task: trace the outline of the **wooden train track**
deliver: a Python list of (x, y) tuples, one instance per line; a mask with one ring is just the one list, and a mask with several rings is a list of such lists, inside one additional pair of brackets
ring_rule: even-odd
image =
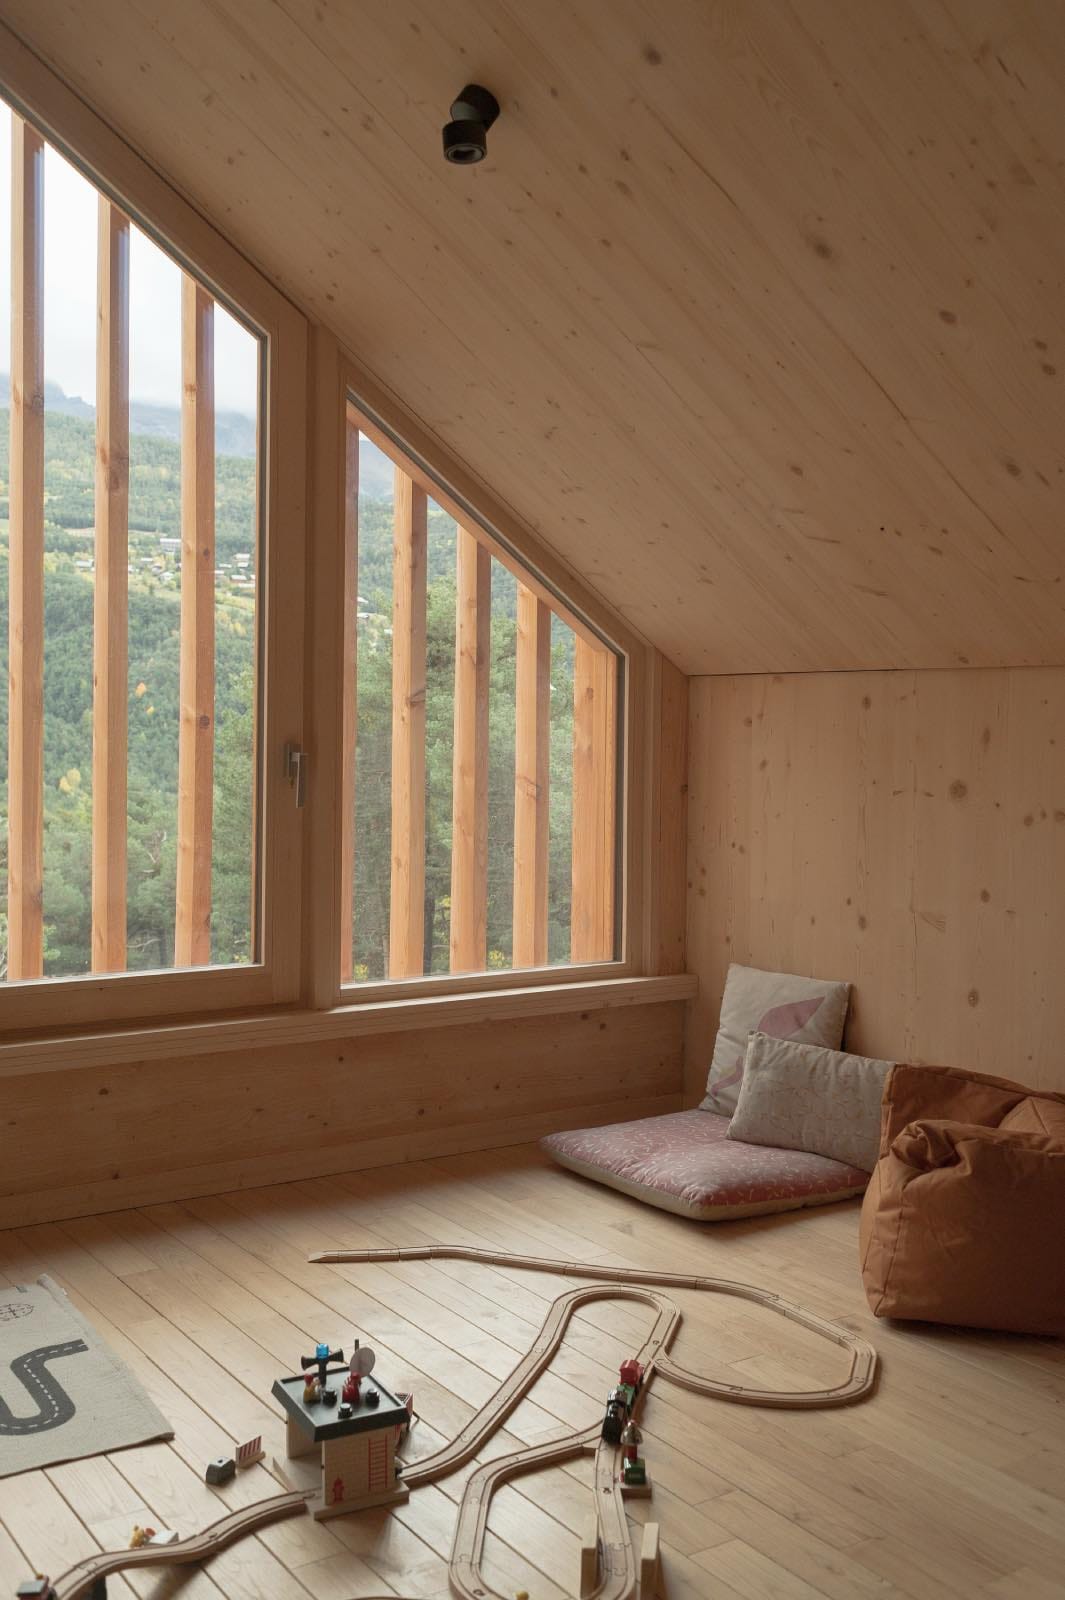
[[(724, 1279), (605, 1267), (456, 1246), (428, 1246), (322, 1252), (309, 1258), (321, 1264), (456, 1259), (595, 1280), (555, 1299), (530, 1350), (493, 1396), (446, 1447), (404, 1468), (404, 1480), (411, 1488), (434, 1481), (468, 1463), (507, 1419), (555, 1355), (574, 1312), (582, 1305), (601, 1299), (629, 1299), (650, 1305), (658, 1316), (638, 1356), (646, 1371), (636, 1404), (641, 1408), (655, 1375), (689, 1390), (728, 1402), (783, 1408), (817, 1408), (855, 1403), (871, 1394), (877, 1369), (877, 1354), (865, 1339), (769, 1291)], [(715, 1292), (759, 1303), (847, 1350), (851, 1358), (847, 1377), (833, 1386), (797, 1392), (752, 1388), (703, 1377), (674, 1362), (668, 1352), (682, 1322), (682, 1313), (660, 1290), (667, 1288)], [(492, 1496), (508, 1479), (594, 1451), (599, 1581), (585, 1600), (631, 1600), (637, 1589), (637, 1575), (619, 1481), (617, 1447), (603, 1441), (598, 1422), (584, 1430), (492, 1460), (471, 1475), (464, 1489), (449, 1564), (450, 1586), (459, 1600), (507, 1600), (485, 1580), (480, 1567)]]
[(310, 1493), (293, 1491), (277, 1495), (238, 1510), (211, 1525), (201, 1533), (169, 1545), (145, 1545), (140, 1548), (101, 1553), (85, 1559), (67, 1571), (54, 1585), (56, 1600), (83, 1600), (97, 1581), (127, 1569), (196, 1562), (206, 1559), (236, 1540), (271, 1522), (305, 1512)]
[[(428, 1246), (323, 1252), (309, 1258), (320, 1264), (455, 1259), (592, 1280), (555, 1298), (533, 1344), (498, 1390), (445, 1447), (405, 1467), (404, 1482), (412, 1488), (431, 1483), (468, 1464), (505, 1422), (557, 1353), (572, 1317), (581, 1306), (603, 1299), (624, 1299), (646, 1304), (656, 1312), (655, 1322), (637, 1356), (645, 1371), (634, 1409), (641, 1409), (655, 1376), (701, 1394), (729, 1402), (773, 1407), (816, 1408), (854, 1403), (868, 1396), (875, 1382), (877, 1355), (866, 1340), (769, 1291), (723, 1279), (598, 1266), (456, 1246)], [(708, 1379), (677, 1364), (668, 1353), (683, 1320), (679, 1308), (663, 1292), (667, 1288), (727, 1294), (760, 1304), (848, 1350), (851, 1358), (847, 1376), (834, 1386), (798, 1392), (760, 1389)], [(619, 1480), (617, 1447), (603, 1440), (599, 1421), (580, 1431), (491, 1460), (471, 1474), (463, 1492), (449, 1563), (450, 1586), (459, 1600), (507, 1600), (482, 1577), (481, 1563), (492, 1496), (509, 1479), (586, 1454), (594, 1454), (597, 1582), (584, 1600), (633, 1600), (639, 1584)], [(168, 1546), (150, 1546), (91, 1556), (64, 1574), (55, 1585), (56, 1600), (83, 1600), (97, 1580), (129, 1568), (200, 1561), (271, 1521), (303, 1512), (313, 1492), (288, 1492), (233, 1512), (197, 1535)]]

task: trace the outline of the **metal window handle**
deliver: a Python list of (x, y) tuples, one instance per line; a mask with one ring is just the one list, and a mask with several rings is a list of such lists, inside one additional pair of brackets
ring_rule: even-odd
[(306, 796), (306, 781), (307, 761), (306, 752), (292, 744), (286, 744), (284, 755), (284, 772), (286, 779), (295, 787), (295, 801), (297, 808), (303, 808)]

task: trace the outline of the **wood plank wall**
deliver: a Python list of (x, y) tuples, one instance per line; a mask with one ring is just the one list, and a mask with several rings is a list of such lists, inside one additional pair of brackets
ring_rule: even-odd
[(729, 961), (853, 981), (854, 990), (846, 1043), (855, 1050), (888, 1057), (952, 1064), (1065, 1090), (1065, 989), (1060, 976), (1065, 920), (1065, 668), (695, 678), (690, 681), (690, 728), (688, 969), (700, 978), (700, 994), (690, 1013), (686, 1087), (693, 1098), (704, 1079)]
[(4, 1159), (0, 1176), (0, 1227), (44, 1220), (528, 1140), (550, 1131), (673, 1110), (681, 1104), (684, 1002), (666, 1001), (358, 1038), (32, 1073), (4, 1078)]

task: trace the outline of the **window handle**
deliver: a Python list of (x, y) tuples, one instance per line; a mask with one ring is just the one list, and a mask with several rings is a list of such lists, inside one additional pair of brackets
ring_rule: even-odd
[(295, 790), (295, 801), (297, 808), (303, 808), (305, 803), (306, 789), (307, 756), (305, 751), (290, 743), (285, 745), (284, 758), (284, 774), (287, 781), (293, 785)]

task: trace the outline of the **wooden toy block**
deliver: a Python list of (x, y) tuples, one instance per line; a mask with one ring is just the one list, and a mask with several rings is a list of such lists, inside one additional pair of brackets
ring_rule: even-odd
[(598, 1586), (599, 1572), (598, 1517), (593, 1514), (588, 1520), (582, 1532), (580, 1560), (580, 1575), (579, 1590), (580, 1600), (586, 1600)]
[(316, 1453), (317, 1446), (313, 1436), (308, 1436), (295, 1420), (290, 1416), (286, 1416), (286, 1455), (290, 1458), (297, 1458), (301, 1456)]
[(622, 1498), (631, 1499), (652, 1498), (652, 1486), (649, 1477), (643, 1484), (632, 1484), (620, 1483)]
[(219, 1457), (208, 1463), (205, 1473), (205, 1482), (214, 1485), (222, 1485), (230, 1481), (236, 1475), (236, 1465), (233, 1457)]
[[(399, 1438), (410, 1422), (410, 1412), (405, 1404), (370, 1375), (374, 1362), (372, 1350), (356, 1347), (342, 1390), (350, 1398), (330, 1406), (318, 1398), (308, 1398), (302, 1377), (278, 1379), (271, 1391), (284, 1407), (288, 1455), (293, 1459), (318, 1453), (321, 1464), (321, 1493), (311, 1510), (317, 1521), (352, 1511), (404, 1501), (409, 1497), (409, 1487), (397, 1478), (395, 1451)], [(340, 1387), (340, 1373), (327, 1367), (320, 1375), (333, 1391)]]
[(239, 1469), (243, 1469), (263, 1460), (265, 1456), (261, 1436), (256, 1436), (255, 1438), (247, 1441), (238, 1446), (236, 1453), (236, 1464)]
[(660, 1593), (660, 1532), (659, 1523), (649, 1522), (644, 1526), (640, 1559), (639, 1584), (639, 1600), (651, 1600)]

